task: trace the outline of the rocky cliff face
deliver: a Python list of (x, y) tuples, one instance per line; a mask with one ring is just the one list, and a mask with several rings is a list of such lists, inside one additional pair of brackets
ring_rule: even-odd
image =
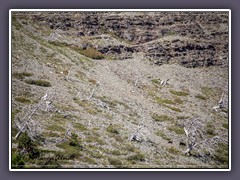
[(201, 12), (158, 12), (154, 13), (150, 12), (126, 12), (112, 13), (106, 12), (66, 13), (61, 13), (38, 14), (32, 17), (40, 24), (49, 27), (52, 29), (60, 29), (67, 33), (74, 30), (73, 36), (78, 37), (91, 37), (100, 40), (106, 37), (100, 35), (107, 34), (119, 39), (126, 44), (108, 44), (88, 43), (84, 48), (90, 46), (94, 47), (103, 54), (112, 55), (118, 59), (126, 59), (132, 57), (133, 52), (143, 52), (145, 57), (157, 65), (161, 65), (167, 63), (177, 63), (186, 67), (193, 67), (219, 65), (228, 65), (228, 14), (223, 12), (213, 12), (209, 13)]

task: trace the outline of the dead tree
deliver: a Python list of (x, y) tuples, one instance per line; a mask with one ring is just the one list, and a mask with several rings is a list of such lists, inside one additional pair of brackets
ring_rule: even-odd
[(160, 83), (161, 86), (164, 86), (168, 84), (169, 79), (165, 79), (167, 80), (162, 80)]
[(187, 148), (186, 151), (184, 151), (185, 154), (192, 155), (190, 154), (194, 151), (198, 153), (198, 155), (203, 156), (204, 152), (206, 152), (206, 151), (211, 155), (213, 155), (213, 153), (217, 147), (218, 143), (221, 142), (226, 143), (228, 142), (228, 138), (227, 134), (222, 135), (220, 136), (216, 136), (209, 138), (205, 135), (208, 134), (204, 131), (204, 127), (205, 127), (201, 121), (197, 118), (193, 118), (186, 120), (186, 122), (184, 124), (184, 130), (187, 138), (186, 140), (187, 144)]
[(141, 124), (139, 125), (138, 126), (137, 130), (133, 133), (129, 139), (131, 141), (141, 142), (142, 141), (141, 134), (140, 130), (142, 129), (142, 125)]
[(90, 96), (86, 99), (89, 100), (91, 100), (94, 95), (95, 92), (97, 87), (100, 85), (96, 84), (95, 84), (94, 88), (93, 86)]
[(195, 147), (196, 146), (199, 139), (199, 138), (203, 138), (203, 133), (202, 128), (203, 130), (203, 124), (198, 120), (200, 119), (194, 118), (192, 119), (191, 119), (187, 122), (184, 124), (184, 130), (187, 137), (187, 150), (183, 153), (188, 154), (192, 153), (191, 152)]
[(60, 142), (64, 142), (67, 138), (71, 137), (72, 133), (72, 126), (69, 122), (66, 126), (66, 130), (65, 134), (63, 138)]
[(39, 110), (46, 111), (50, 111), (51, 108), (53, 108), (52, 102), (54, 98), (55, 94), (55, 92), (47, 92), (40, 100), (37, 104), (28, 105), (23, 109), (22, 116), (18, 117), (16, 121), (15, 121), (18, 132), (14, 138), (16, 141), (22, 133), (27, 132), (28, 136), (34, 141), (36, 136), (37, 138), (42, 130), (41, 126), (38, 122), (33, 119), (33, 116), (37, 114)]
[(224, 102), (225, 104), (224, 99), (224, 92), (223, 92), (217, 106), (215, 106), (214, 105), (213, 110), (218, 111), (216, 110), (221, 109), (225, 107)]
[(61, 35), (57, 33), (57, 30), (52, 33), (50, 35), (47, 40), (49, 42), (53, 40), (56, 36), (61, 37)]

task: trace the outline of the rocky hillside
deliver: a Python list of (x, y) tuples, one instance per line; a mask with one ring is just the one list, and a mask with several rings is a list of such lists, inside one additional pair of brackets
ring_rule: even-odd
[(228, 14), (224, 12), (13, 12), (12, 18), (12, 168), (168, 168), (228, 168)]

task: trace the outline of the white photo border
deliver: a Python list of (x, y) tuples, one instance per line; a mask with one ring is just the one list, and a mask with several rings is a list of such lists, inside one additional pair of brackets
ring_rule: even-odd
[[(134, 171), (138, 172), (147, 171), (231, 171), (231, 10), (229, 9), (10, 9), (9, 12), (9, 171)], [(229, 164), (228, 169), (192, 169), (194, 168), (188, 169), (180, 169), (182, 168), (176, 169), (148, 169), (143, 169), (139, 168), (137, 169), (133, 168), (129, 169), (108, 168), (104, 169), (100, 168), (84, 169), (79, 169), (81, 168), (76, 169), (72, 168), (72, 169), (61, 168), (57, 169), (19, 169), (13, 169), (11, 165), (12, 158), (12, 154), (11, 149), (12, 151), (11, 128), (12, 127), (11, 120), (11, 113), (12, 97), (11, 90), (12, 86), (11, 77), (12, 76), (11, 63), (11, 50), (12, 40), (11, 42), (12, 34), (12, 17), (12, 12), (31, 12), (36, 12), (228, 12), (229, 17), (228, 32), (228, 45), (229, 43), (228, 50), (228, 66), (229, 70), (228, 73), (229, 77), (228, 82), (229, 94), (228, 99), (229, 97), (229, 115), (228, 119), (229, 125), (228, 135), (229, 143), (228, 141), (229, 149)]]

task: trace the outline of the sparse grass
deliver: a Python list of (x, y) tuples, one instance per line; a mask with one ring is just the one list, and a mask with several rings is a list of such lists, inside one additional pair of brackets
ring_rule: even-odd
[(167, 121), (171, 121), (175, 120), (171, 117), (166, 115), (159, 115), (155, 113), (150, 116), (154, 119), (154, 120), (160, 122)]
[(116, 129), (118, 128), (113, 125), (109, 125), (107, 128), (107, 132), (115, 134), (119, 134), (119, 131)]
[(88, 152), (91, 156), (91, 157), (95, 158), (99, 158), (97, 159), (105, 157), (98, 151), (94, 150), (92, 151), (88, 151)]
[(74, 124), (74, 128), (75, 128), (80, 131), (86, 131), (87, 130), (86, 126), (80, 123), (76, 123)]
[(155, 133), (156, 135), (161, 137), (163, 139), (167, 141), (170, 141), (172, 139), (168, 137), (164, 132), (160, 131), (156, 131)]
[(70, 142), (65, 142), (63, 143), (55, 145), (60, 148), (64, 149), (65, 152), (63, 153), (59, 153), (59, 155), (57, 156), (61, 157), (63, 156), (62, 160), (63, 159), (65, 159), (65, 158), (70, 160), (72, 159), (79, 158), (81, 155), (82, 148), (77, 146), (72, 146), (68, 143)]
[(223, 123), (222, 126), (223, 127), (227, 129), (229, 129), (228, 123)]
[(213, 92), (213, 89), (209, 87), (203, 86), (205, 87), (201, 87), (201, 90), (204, 96), (205, 95), (207, 97), (211, 97)]
[(123, 154), (118, 150), (114, 150), (110, 152), (112, 153), (111, 154), (115, 156), (119, 156)]
[(190, 117), (188, 116), (176, 116), (176, 118), (180, 120), (187, 119)]
[(24, 97), (17, 97), (14, 99), (18, 102), (22, 102), (20, 103), (28, 104), (32, 102), (28, 99)]
[(12, 161), (11, 159), (12, 165), (11, 163), (12, 167), (13, 168), (24, 168), (25, 167), (25, 163), (24, 158), (23, 156), (17, 153), (13, 153), (12, 156)]
[(173, 105), (176, 104), (174, 101), (166, 99), (164, 99), (160, 97), (156, 97), (156, 101), (157, 103), (162, 105), (165, 104), (169, 104)]
[(15, 26), (16, 30), (20, 30), (22, 28), (24, 27), (18, 22), (18, 21), (15, 15), (14, 17), (13, 15), (12, 20), (12, 25)]
[(120, 143), (123, 143), (124, 139), (119, 135), (114, 135), (115, 140)]
[(87, 156), (83, 156), (85, 157), (81, 157), (80, 160), (86, 163), (93, 164), (97, 164), (95, 160), (94, 159)]
[(79, 70), (78, 70), (75, 76), (81, 80), (83, 80), (87, 79), (87, 77), (85, 73)]
[(66, 130), (64, 128), (56, 124), (50, 126), (49, 127), (48, 125), (47, 130), (54, 131), (63, 132)]
[(181, 109), (171, 106), (165, 105), (164, 106), (174, 111), (178, 112), (182, 112)]
[(169, 92), (174, 95), (181, 96), (185, 96), (189, 95), (189, 93), (184, 91), (180, 91), (170, 90)]
[(128, 157), (127, 160), (130, 161), (145, 161), (145, 156), (141, 153), (139, 152), (135, 154)]
[(122, 160), (121, 162), (119, 159), (113, 158), (108, 158), (108, 162), (112, 165), (117, 168), (122, 168), (123, 166)]
[(181, 135), (185, 133), (183, 128), (180, 127), (176, 125), (171, 125), (173, 126), (168, 127), (168, 130), (176, 133), (177, 134)]
[(117, 105), (121, 105), (122, 106), (126, 109), (130, 109), (130, 107), (126, 104), (117, 100), (111, 99), (110, 97), (102, 96), (100, 97), (96, 97), (105, 103), (107, 103), (110, 108), (113, 108), (117, 106)]
[(12, 75), (14, 78), (22, 80), (26, 77), (29, 77), (33, 75), (32, 73), (26, 72), (14, 72)]
[(96, 142), (101, 145), (104, 145), (105, 143), (102, 139), (98, 138), (100, 137), (95, 135), (92, 135), (88, 136), (85, 140), (85, 141), (90, 143), (95, 142)]
[(87, 80), (92, 84), (94, 85), (97, 84), (96, 80), (92, 79)]
[(155, 84), (159, 85), (160, 83), (158, 79), (153, 79), (150, 81), (154, 84)]
[(200, 94), (195, 95), (195, 97), (202, 100), (206, 100), (208, 99), (204, 96)]
[(207, 123), (206, 128), (206, 132), (208, 136), (208, 137), (212, 137), (216, 135), (216, 133), (214, 129), (215, 129), (214, 125), (211, 123)]
[(90, 58), (95, 59), (104, 59), (104, 55), (100, 52), (97, 50), (93, 48), (89, 48), (89, 49), (80, 50), (80, 49), (76, 51), (83, 55)]
[(178, 104), (183, 104), (183, 100), (181, 98), (177, 97), (175, 99), (174, 97), (174, 102)]
[(133, 145), (129, 144), (124, 144), (126, 145), (122, 148), (125, 150), (129, 152), (135, 152), (136, 150), (136, 149)]
[(45, 132), (42, 134), (46, 137), (59, 137), (61, 136), (57, 133), (51, 131), (49, 132)]
[(167, 148), (167, 151), (172, 154), (177, 155), (181, 154), (181, 152), (177, 149), (175, 147), (171, 146), (172, 147)]
[(70, 46), (65, 42), (53, 41), (49, 41), (49, 43), (56, 46), (63, 47)]
[(75, 98), (73, 99), (75, 102), (76, 103), (80, 106), (84, 108), (84, 110), (85, 110), (90, 114), (96, 115), (98, 112), (97, 113), (97, 108), (93, 108), (94, 104), (93, 106), (89, 101), (85, 100), (79, 100)]
[(224, 143), (219, 143), (218, 146), (217, 150), (216, 150), (214, 155), (214, 159), (220, 162), (224, 165), (228, 166), (229, 158), (228, 145)]
[(28, 79), (30, 80), (25, 80), (25, 83), (33, 85), (41, 86), (46, 87), (50, 87), (51, 85), (51, 83), (47, 81), (43, 80), (38, 80)]

